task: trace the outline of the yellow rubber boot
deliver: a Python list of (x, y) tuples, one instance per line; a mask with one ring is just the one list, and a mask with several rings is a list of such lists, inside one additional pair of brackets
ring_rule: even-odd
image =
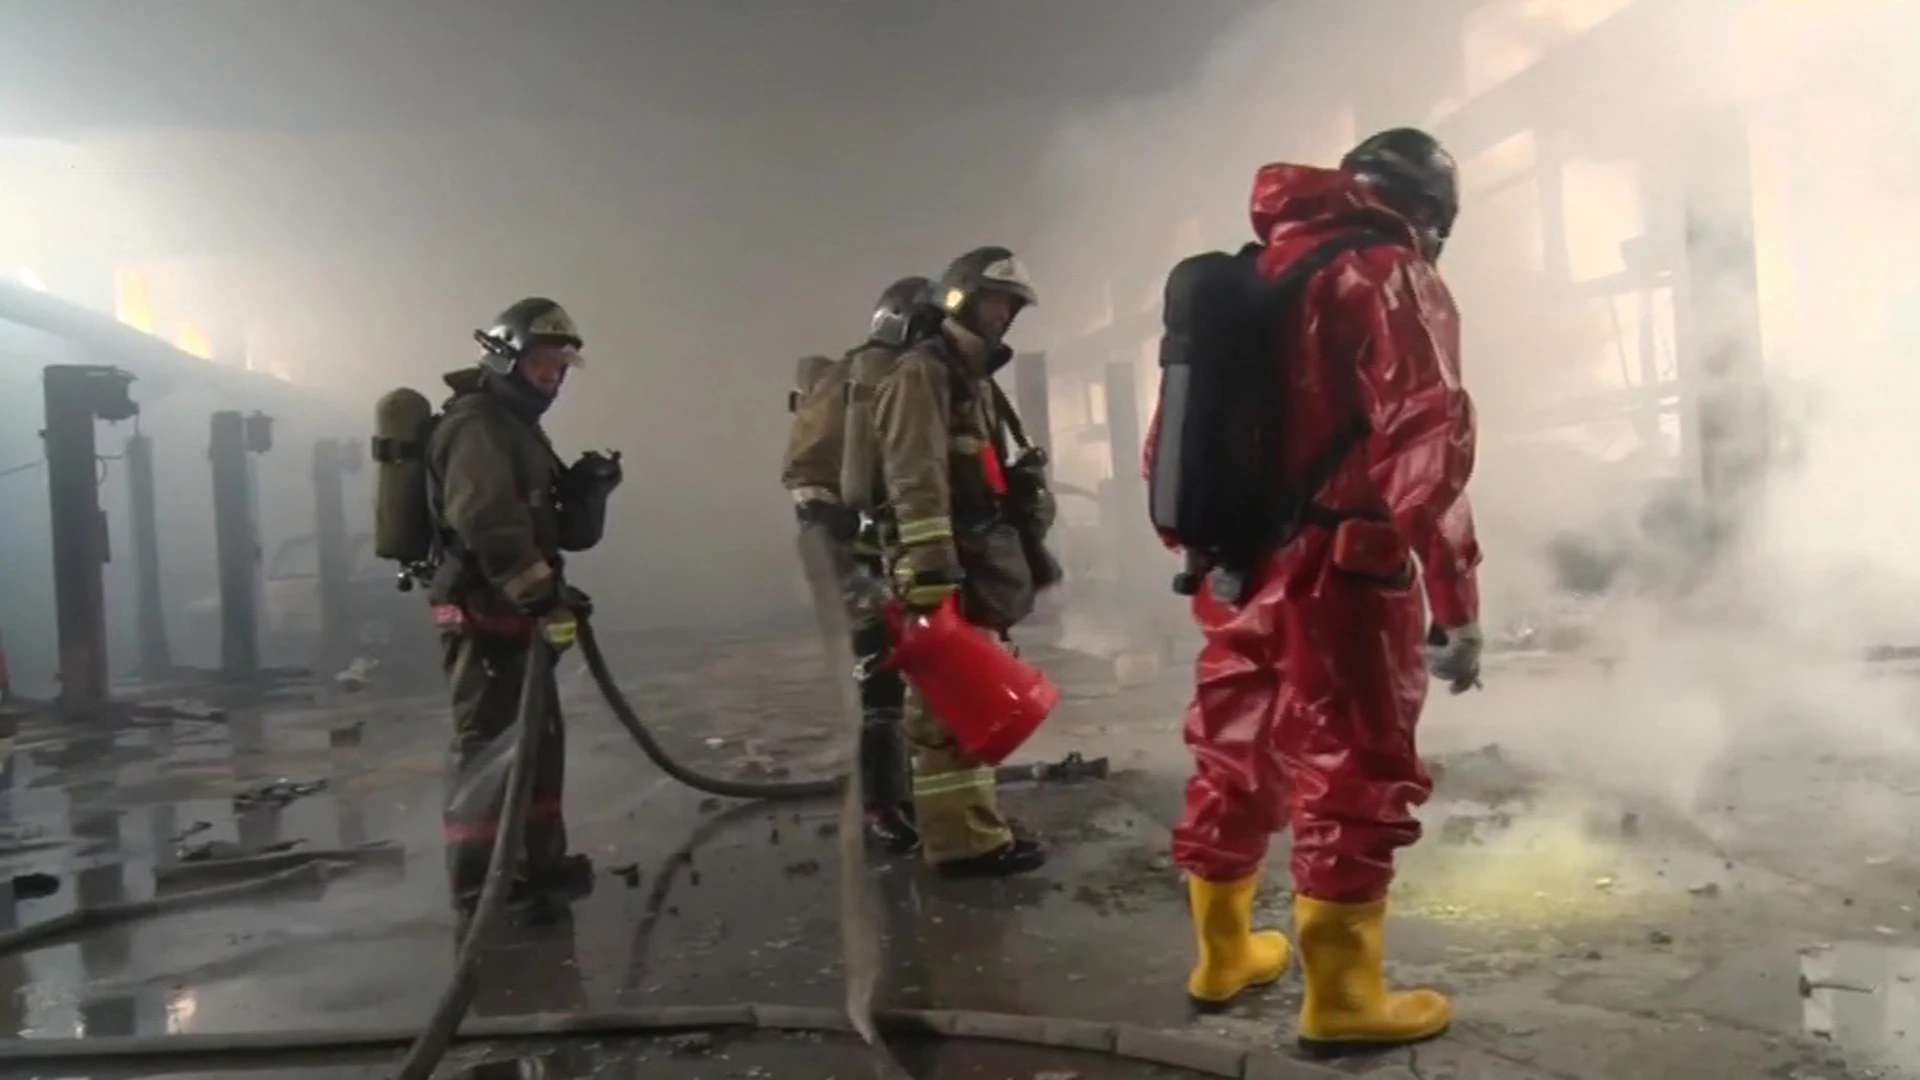
[(1276, 982), (1286, 968), (1290, 950), (1284, 935), (1276, 930), (1255, 931), (1251, 929), (1253, 900), (1259, 878), (1257, 873), (1234, 882), (1211, 882), (1192, 875), (1188, 879), (1189, 903), (1196, 934), (1199, 960), (1189, 976), (1188, 995), (1193, 1007), (1207, 1013), (1227, 1009), (1246, 990)]
[(1305, 981), (1305, 997), (1299, 1020), (1299, 1047), (1305, 1055), (1322, 1059), (1369, 1052), (1431, 1039), (1445, 1032), (1451, 1019), (1448, 999), (1429, 988), (1389, 993), (1383, 980), (1382, 947), (1386, 900), (1363, 904), (1335, 904), (1297, 896), (1294, 903), (1295, 923)]

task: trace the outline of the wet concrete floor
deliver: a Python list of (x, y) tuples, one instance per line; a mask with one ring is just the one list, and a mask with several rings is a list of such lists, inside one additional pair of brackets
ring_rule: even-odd
[[(1459, 1021), (1443, 1041), (1340, 1066), (1367, 1077), (1675, 1078), (1709, 1076), (1852, 1080), (1920, 1068), (1920, 880), (1911, 843), (1782, 829), (1766, 798), (1732, 824), (1662, 815), (1514, 763), (1436, 722), (1441, 793), (1426, 812), (1431, 838), (1407, 857), (1390, 936), (1390, 975), (1453, 992)], [(99, 730), (24, 722), (0, 773), (0, 928), (155, 892), (198, 854), (397, 841), (403, 857), (311, 888), (146, 920), (0, 959), (0, 1019), (25, 1038), (391, 1026), (426, 1016), (451, 968), (452, 930), (438, 829), (446, 718), (438, 701), (347, 698), (330, 704), (235, 711), (219, 722), (178, 720)], [(1191, 947), (1180, 884), (1165, 855), (1186, 764), (1175, 731), (1184, 693), (1181, 671), (1120, 691), (1099, 664), (1034, 650), (1062, 675), (1070, 701), (1029, 752), (1048, 759), (1071, 749), (1112, 756), (1123, 772), (1105, 783), (1007, 788), (1005, 804), (1055, 846), (1043, 872), (1007, 882), (942, 882), (907, 864), (875, 870), (887, 927), (884, 1005), (1066, 1016), (1186, 1032), (1287, 1051), (1299, 989), (1293, 978), (1223, 1018), (1192, 1019), (1180, 994)], [(832, 806), (749, 806), (699, 795), (659, 776), (595, 704), (569, 660), (569, 828), (601, 868), (596, 890), (551, 924), (516, 928), (487, 951), (474, 1013), (493, 1016), (746, 1001), (832, 1008), (842, 1002)], [(807, 776), (836, 769), (832, 690), (823, 686), (818, 655), (803, 641), (735, 641), (654, 661), (631, 680), (639, 703), (694, 762), (748, 776)], [(627, 1044), (605, 1041), (499, 1052), (533, 1061), (505, 1076), (811, 1077), (865, 1076), (861, 1050), (831, 1037)], [(953, 1043), (917, 1066), (917, 1076), (1119, 1079), (1176, 1073), (1018, 1048)], [(1780, 778), (1808, 770), (1804, 754), (1743, 762), (1740, 783), (1790, 802)], [(253, 1075), (378, 1076), (389, 1063), (374, 1059)], [(1287, 900), (1279, 874), (1262, 891), (1261, 909), (1283, 919)], [(1857, 788), (1872, 764), (1837, 760), (1822, 766)]]

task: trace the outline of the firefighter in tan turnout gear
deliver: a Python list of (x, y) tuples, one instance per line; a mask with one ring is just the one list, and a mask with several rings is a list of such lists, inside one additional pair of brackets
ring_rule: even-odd
[[(816, 355), (799, 361), (789, 407), (793, 415), (781, 478), (791, 496), (801, 528), (822, 530), (870, 574), (882, 574), (879, 510), (882, 497), (872, 430), (872, 390), (909, 342), (927, 328), (932, 284), (927, 278), (911, 277), (890, 284), (876, 303), (867, 340), (839, 359)], [(889, 645), (886, 626), (858, 604), (849, 607), (853, 651), (860, 664), (859, 693), (862, 716), (858, 755), (868, 841), (894, 854), (909, 854), (918, 847), (901, 726), (906, 684), (898, 671), (879, 663)]]
[[(569, 646), (587, 598), (563, 583), (563, 551), (586, 551), (602, 538), (607, 498), (621, 478), (617, 455), (584, 454), (572, 467), (563, 465), (539, 423), (572, 368), (581, 364), (581, 336), (571, 317), (550, 298), (530, 298), (512, 305), (475, 337), (485, 349), (479, 365), (444, 377), (453, 392), (425, 443), (429, 504), (441, 548), (428, 588), (435, 622), (441, 634), (455, 729), (450, 789), (458, 793), (492, 757), (488, 752), (515, 721), (534, 633), (542, 633), (557, 651)], [(590, 887), (593, 869), (585, 855), (569, 854), (562, 808), (565, 751), (557, 691), (549, 679), (540, 717), (548, 726), (536, 763), (516, 893), (531, 897), (580, 893)], [(469, 900), (481, 888), (496, 829), (497, 798), (458, 799), (450, 798), (445, 821), (454, 893)]]
[[(911, 346), (876, 385), (874, 412), (890, 528), (888, 557), (898, 593), (910, 609), (931, 610), (955, 595), (967, 620), (1003, 635), (1032, 612), (1036, 590), (1023, 535), (1043, 535), (1051, 520), (1032, 522), (1034, 508), (1008, 498), (1005, 467), (1009, 407), (991, 377), (1011, 356), (1002, 339), (1021, 308), (1037, 302), (1033, 286), (1020, 262), (1005, 248), (983, 246), (956, 259), (936, 285), (934, 300), (943, 317), (937, 331)], [(1029, 872), (1045, 864), (1045, 849), (1034, 839), (1016, 832), (998, 809), (994, 768), (960, 752), (944, 722), (910, 694), (904, 725), (913, 751), (913, 795), (925, 858), (945, 875), (994, 876)]]

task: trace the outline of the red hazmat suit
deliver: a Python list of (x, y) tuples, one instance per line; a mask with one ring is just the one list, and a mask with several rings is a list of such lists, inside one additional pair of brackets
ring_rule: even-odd
[[(1293, 826), (1292, 873), (1296, 893), (1317, 900), (1351, 905), (1380, 899), (1392, 880), (1394, 850), (1418, 840), (1421, 828), (1410, 812), (1431, 793), (1431, 779), (1415, 748), (1415, 729), (1429, 683), (1421, 651), (1426, 623), (1419, 591), (1350, 576), (1332, 565), (1333, 532), (1314, 524), (1263, 561), (1246, 604), (1234, 608), (1201, 589), (1191, 607), (1204, 639), (1183, 734), (1196, 762), (1173, 843), (1176, 863), (1205, 881), (1235, 881), (1258, 870), (1274, 832)], [(1420, 564), (1432, 621), (1452, 629), (1477, 620), (1477, 546), (1465, 488), (1475, 457), (1474, 409), (1460, 381), (1457, 308), (1433, 266), (1418, 254), (1412, 227), (1343, 172), (1272, 164), (1256, 174), (1250, 209), (1255, 235), (1268, 245), (1258, 265), (1270, 277), (1332, 236), (1361, 227), (1406, 234), (1406, 245), (1378, 245), (1342, 254), (1307, 284), (1275, 362), (1285, 364), (1283, 464), (1289, 476), (1301, 476), (1359, 411), (1371, 433), (1348, 457), (1314, 501), (1337, 514), (1386, 516)], [(1149, 461), (1160, 420), (1155, 415), (1146, 444)]]

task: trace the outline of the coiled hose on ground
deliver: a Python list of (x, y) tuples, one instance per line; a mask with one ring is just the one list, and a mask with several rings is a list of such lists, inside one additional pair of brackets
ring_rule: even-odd
[(822, 798), (838, 794), (846, 781), (844, 776), (810, 780), (771, 782), (755, 782), (715, 777), (700, 772), (674, 759), (657, 738), (644, 724), (616, 682), (601, 650), (590, 619), (580, 619), (577, 641), (592, 677), (618, 721), (652, 762), (670, 777), (694, 789), (714, 795), (748, 800), (785, 800)]
[[(488, 1019), (462, 1025), (473, 995), (479, 948), (499, 919), (511, 882), (531, 795), (535, 760), (549, 718), (536, 715), (553, 667), (548, 643), (535, 638), (518, 704), (518, 731), (487, 873), (456, 955), (454, 974), (424, 1028), (410, 1036), (402, 1030), (324, 1030), (304, 1032), (0, 1040), (0, 1062), (21, 1066), (59, 1061), (68, 1064), (221, 1058), (283, 1061), (289, 1056), (408, 1045), (397, 1080), (428, 1080), (454, 1042), (732, 1030), (869, 1034), (863, 1026), (948, 1038), (983, 1039), (1100, 1054), (1183, 1069), (1197, 1074), (1245, 1080), (1340, 1080), (1342, 1073), (1227, 1044), (1126, 1026), (1059, 1018), (1015, 1016), (959, 1010), (872, 1010), (869, 1001), (844, 1011), (752, 1004), (670, 1007), (600, 1015)], [(672, 778), (704, 792), (741, 799), (772, 800), (817, 798), (842, 791), (847, 777), (780, 783), (754, 783), (710, 777), (673, 760), (615, 684), (588, 619), (580, 619), (578, 640), (592, 675), (618, 719), (650, 759)], [(202, 891), (209, 900), (274, 884), (290, 874), (326, 869), (314, 863), (257, 882)], [(86, 928), (64, 925), (26, 935), (14, 947), (32, 947), (50, 934)], [(191, 894), (166, 901), (166, 908), (195, 899)], [(144, 906), (126, 917), (150, 913)]]
[[(551, 646), (535, 634), (520, 694), (517, 719), (518, 732), (495, 839), (482, 889), (457, 952), (454, 973), (423, 1030), (410, 1047), (396, 1075), (396, 1080), (428, 1080), (453, 1042), (472, 999), (480, 947), (496, 926), (514, 875), (520, 838), (531, 799), (533, 769), (545, 727), (554, 720), (541, 714), (544, 684), (553, 680)], [(706, 775), (676, 760), (644, 723), (613, 677), (589, 618), (579, 618), (576, 639), (592, 677), (620, 724), (654, 764), (674, 780), (709, 794), (748, 800), (798, 800), (830, 796), (842, 791), (846, 777), (787, 782), (747, 782)]]

